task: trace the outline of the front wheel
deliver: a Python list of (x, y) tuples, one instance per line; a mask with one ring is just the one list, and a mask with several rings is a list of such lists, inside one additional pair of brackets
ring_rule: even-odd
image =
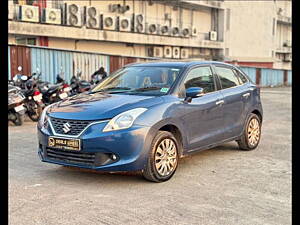
[(29, 106), (28, 109), (27, 113), (29, 117), (32, 121), (36, 122), (38, 121), (41, 114), (43, 110), (43, 107), (42, 107), (35, 102), (30, 102), (28, 106)]
[(147, 163), (145, 168), (143, 171), (143, 176), (148, 180), (155, 182), (163, 182), (169, 180), (174, 174), (177, 168), (179, 156), (178, 158), (178, 143), (176, 139), (172, 133), (165, 131), (159, 131), (153, 140), (151, 146)]
[(255, 114), (251, 113), (247, 121), (243, 134), (239, 140), (237, 140), (238, 145), (241, 150), (251, 150), (255, 149), (258, 145), (260, 140), (261, 134), (261, 121), (259, 117)]
[(24, 120), (24, 114), (16, 113), (14, 113), (15, 119), (16, 120), (11, 121), (17, 126), (21, 126), (23, 124)]

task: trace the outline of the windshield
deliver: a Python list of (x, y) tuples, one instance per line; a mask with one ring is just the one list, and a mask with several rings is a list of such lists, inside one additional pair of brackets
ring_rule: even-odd
[(120, 93), (135, 95), (165, 95), (169, 90), (178, 76), (182, 68), (172, 67), (156, 67), (152, 66), (150, 67), (130, 67), (124, 68), (118, 71), (110, 76), (92, 90), (93, 93), (97, 92)]

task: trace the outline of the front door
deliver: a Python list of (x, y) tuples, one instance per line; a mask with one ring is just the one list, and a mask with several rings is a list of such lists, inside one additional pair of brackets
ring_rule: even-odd
[(185, 89), (192, 87), (200, 87), (204, 89), (205, 95), (197, 98), (193, 98), (190, 103), (185, 103), (185, 111), (184, 122), (186, 126), (188, 136), (188, 140), (189, 144), (188, 151), (198, 150), (196, 148), (204, 147), (215, 143), (223, 139), (223, 124), (222, 95), (216, 88), (216, 82), (210, 66), (202, 66), (191, 69), (184, 79), (184, 85)]

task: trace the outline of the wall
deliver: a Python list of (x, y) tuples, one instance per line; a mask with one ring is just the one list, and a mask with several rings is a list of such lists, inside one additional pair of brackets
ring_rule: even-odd
[(225, 1), (225, 7), (230, 9), (230, 28), (226, 32), (225, 48), (229, 48), (229, 57), (233, 59), (242, 59), (246, 57), (252, 61), (258, 60), (261, 61), (270, 61), (272, 58), (272, 49), (274, 49), (274, 40), (275, 36), (272, 35), (273, 19), (276, 15), (275, 14), (276, 10), (273, 1)]
[[(246, 73), (253, 82), (262, 87), (279, 86), (283, 86), (284, 84), (284, 70), (278, 69), (259, 68), (251, 67), (246, 67), (243, 66), (239, 67), (242, 71)], [(287, 84), (290, 85), (292, 84), (292, 71), (290, 70), (289, 69), (288, 74)], [(260, 77), (257, 77), (257, 70), (260, 70), (259, 75), (260, 73)]]

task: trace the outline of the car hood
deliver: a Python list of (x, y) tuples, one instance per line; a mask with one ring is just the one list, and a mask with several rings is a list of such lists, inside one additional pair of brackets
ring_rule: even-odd
[(97, 93), (82, 93), (78, 95), (65, 99), (53, 105), (48, 111), (49, 116), (52, 117), (64, 119), (81, 120), (97, 120), (110, 119), (122, 112), (135, 108), (141, 107), (148, 108), (154, 105), (162, 103), (163, 101), (161, 97), (151, 96), (124, 95), (122, 94), (111, 94), (101, 92)]

